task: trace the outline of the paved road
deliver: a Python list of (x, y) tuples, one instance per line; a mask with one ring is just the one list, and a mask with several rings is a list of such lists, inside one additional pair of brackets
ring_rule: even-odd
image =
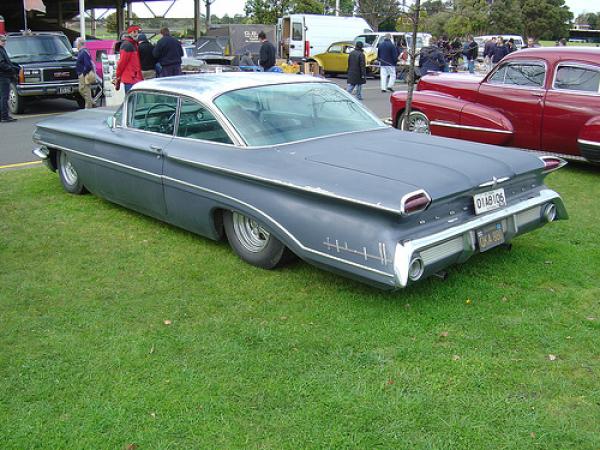
[[(38, 101), (30, 105), (25, 114), (15, 116), (19, 121), (0, 124), (0, 171), (39, 165), (39, 160), (32, 155), (31, 151), (33, 147), (31, 137), (36, 123), (50, 116), (77, 110), (77, 105), (75, 101), (62, 99), (51, 99)], [(389, 118), (390, 112), (389, 93), (382, 93), (379, 86), (379, 80), (369, 79), (363, 89), (363, 103), (382, 119)], [(346, 86), (346, 78), (341, 76), (330, 79), (345, 89)], [(406, 90), (406, 84), (397, 84), (396, 90)]]

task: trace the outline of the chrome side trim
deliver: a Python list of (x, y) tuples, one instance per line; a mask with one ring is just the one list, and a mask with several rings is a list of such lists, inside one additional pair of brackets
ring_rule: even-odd
[(578, 139), (577, 141), (578, 143), (583, 145), (587, 145), (600, 148), (600, 142), (587, 140), (582, 139)]
[(471, 131), (478, 131), (495, 133), (508, 134), (515, 134), (511, 131), (507, 130), (501, 130), (483, 127), (470, 126), (441, 121), (431, 121), (430, 124), (432, 125), (448, 127), (452, 128), (465, 129)]
[(160, 179), (163, 177), (161, 175), (141, 169), (128, 165), (120, 163), (110, 160), (96, 156), (81, 152), (68, 148), (59, 145), (47, 143), (42, 141), (37, 141), (42, 145), (58, 149), (62, 151), (69, 152), (87, 158), (98, 161), (100, 161), (120, 167), (134, 172), (141, 173), (148, 176)]
[(205, 169), (229, 174), (239, 176), (257, 181), (264, 182), (271, 184), (293, 189), (347, 202), (396, 214), (401, 214), (401, 210), (387, 207), (380, 204), (376, 204), (355, 199), (335, 194), (335, 193), (316, 188), (301, 186), (286, 182), (281, 180), (277, 180), (237, 171), (230, 169), (189, 160), (184, 158), (167, 155), (166, 157), (180, 162)]
[(531, 198), (509, 207), (481, 216), (457, 226), (428, 236), (410, 241), (399, 242), (396, 246), (396, 250), (394, 258), (394, 270), (396, 274), (396, 282), (399, 287), (405, 287), (408, 282), (408, 271), (412, 255), (416, 252), (420, 250), (457, 237), (473, 231), (494, 222), (498, 222), (504, 219), (515, 218), (518, 213), (545, 203), (557, 200), (556, 205), (559, 212), (559, 218), (564, 219), (569, 217), (559, 194), (549, 189), (542, 189), (538, 197)]
[(287, 236), (300, 248), (304, 251), (354, 267), (363, 270), (394, 279), (394, 274), (382, 271), (333, 256), (305, 246), (293, 235), (278, 222), (270, 216), (261, 210), (243, 201), (219, 192), (190, 183), (163, 175), (159, 175), (116, 162), (63, 147), (58, 145), (40, 142), (40, 144), (45, 145), (92, 159), (114, 164), (127, 169), (165, 180), (224, 198), (246, 207), (255, 211), (260, 215), (269, 219), (277, 226), (279, 230)]

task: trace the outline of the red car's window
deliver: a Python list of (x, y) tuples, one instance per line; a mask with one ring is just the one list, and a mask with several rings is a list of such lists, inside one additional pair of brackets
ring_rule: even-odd
[(564, 65), (558, 67), (554, 84), (555, 89), (575, 90), (589, 92), (600, 92), (600, 69), (597, 69), (578, 66), (570, 66)]

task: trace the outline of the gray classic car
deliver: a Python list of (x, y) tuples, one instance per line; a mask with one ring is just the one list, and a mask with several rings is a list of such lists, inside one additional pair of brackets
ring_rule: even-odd
[(466, 261), (470, 256), (509, 242), (516, 236), (568, 215), (559, 195), (543, 184), (545, 176), (565, 163), (559, 158), (534, 155), (516, 150), (399, 131), (387, 126), (336, 84), (307, 76), (259, 73), (224, 73), (148, 80), (135, 85), (117, 112), (99, 108), (77, 112), (41, 121), (34, 132), (35, 152), (59, 177), (66, 191), (77, 195), (89, 191), (108, 200), (215, 240), (226, 237), (234, 251), (245, 261), (270, 270), (295, 255), (312, 264), (384, 288), (399, 288), (442, 271), (452, 264)]

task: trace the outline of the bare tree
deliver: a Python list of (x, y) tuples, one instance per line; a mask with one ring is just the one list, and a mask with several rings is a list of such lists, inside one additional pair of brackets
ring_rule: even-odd
[(383, 22), (389, 19), (398, 17), (400, 13), (399, 3), (398, 0), (357, 0), (360, 15), (368, 22), (375, 31), (378, 31), (379, 25)]
[(211, 16), (210, 9), (211, 5), (217, 0), (205, 0), (206, 14), (206, 30), (208, 31), (210, 27), (211, 23)]

